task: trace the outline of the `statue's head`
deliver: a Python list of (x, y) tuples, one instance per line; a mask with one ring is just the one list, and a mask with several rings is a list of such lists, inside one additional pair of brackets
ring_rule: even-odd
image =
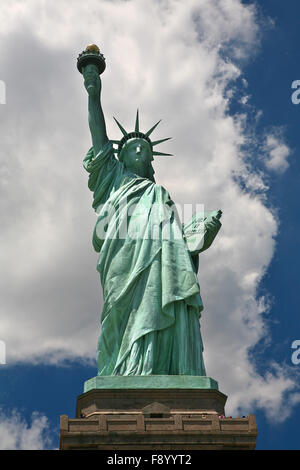
[(154, 181), (154, 171), (152, 166), (153, 156), (156, 155), (171, 155), (165, 153), (153, 151), (154, 146), (164, 141), (170, 139), (168, 138), (152, 142), (149, 136), (159, 123), (160, 121), (155, 124), (149, 131), (144, 134), (139, 129), (139, 115), (137, 110), (135, 129), (135, 131), (128, 133), (115, 118), (114, 118), (118, 126), (123, 134), (123, 138), (119, 141), (114, 140), (113, 142), (119, 146), (115, 151), (118, 155), (118, 159), (123, 162), (125, 168), (141, 177), (150, 179), (150, 180)]
[(151, 162), (153, 161), (153, 157), (151, 145), (145, 140), (141, 138), (132, 138), (127, 140), (123, 146), (119, 155), (119, 160), (123, 162), (126, 169), (133, 172), (139, 176), (153, 180), (154, 171)]

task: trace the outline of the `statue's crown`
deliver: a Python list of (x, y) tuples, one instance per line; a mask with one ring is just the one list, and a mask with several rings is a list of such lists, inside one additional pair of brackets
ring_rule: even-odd
[(148, 142), (151, 148), (152, 154), (154, 155), (167, 156), (171, 156), (172, 154), (165, 153), (161, 152), (153, 151), (153, 147), (167, 140), (171, 139), (170, 137), (162, 139), (152, 142), (149, 136), (154, 130), (160, 122), (159, 121), (145, 133), (141, 132), (139, 129), (139, 111), (137, 110), (135, 127), (134, 131), (128, 133), (124, 128), (117, 120), (114, 116), (114, 119), (117, 124), (123, 135), (122, 140), (112, 140), (112, 142), (118, 145), (118, 148), (113, 151), (118, 154), (118, 158), (119, 157), (122, 149), (126, 142), (130, 139), (135, 138), (139, 138), (144, 140)]

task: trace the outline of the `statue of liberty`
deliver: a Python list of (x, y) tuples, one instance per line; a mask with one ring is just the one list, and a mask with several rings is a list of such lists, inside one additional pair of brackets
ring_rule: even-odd
[(101, 74), (105, 67), (104, 59), (97, 46), (91, 45), (78, 57), (78, 68), (83, 75), (88, 97), (89, 125), (93, 144), (82, 163), (89, 174), (88, 186), (93, 193), (93, 207), (98, 215), (93, 235), (93, 246), (99, 254), (97, 265), (103, 291), (103, 307), (97, 353), (98, 376), (159, 375), (183, 375), (206, 376), (203, 358), (203, 347), (199, 321), (203, 307), (197, 275), (199, 254), (210, 246), (220, 228), (221, 211), (214, 211), (204, 217), (203, 243), (195, 249), (189, 242), (189, 235), (198, 236), (196, 215), (188, 227), (181, 224), (172, 200), (166, 189), (156, 183), (152, 164), (154, 155), (168, 155), (153, 150), (155, 146), (168, 139), (152, 141), (150, 137), (158, 123), (146, 132), (141, 132), (137, 111), (134, 131), (128, 132), (116, 121), (123, 137), (118, 141), (112, 141), (107, 137), (105, 121), (101, 105)]

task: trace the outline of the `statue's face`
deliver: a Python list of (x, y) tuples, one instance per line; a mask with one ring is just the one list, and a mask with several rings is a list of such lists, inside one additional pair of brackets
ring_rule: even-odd
[(151, 148), (148, 142), (142, 139), (129, 139), (124, 146), (121, 152), (122, 160), (126, 168), (127, 169), (142, 177), (148, 177), (149, 173), (149, 167), (153, 158)]

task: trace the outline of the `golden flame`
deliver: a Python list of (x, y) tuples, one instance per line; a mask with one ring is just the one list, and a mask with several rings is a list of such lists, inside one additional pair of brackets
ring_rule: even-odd
[(94, 52), (98, 53), (100, 52), (99, 47), (95, 44), (91, 44), (87, 46), (85, 52)]

